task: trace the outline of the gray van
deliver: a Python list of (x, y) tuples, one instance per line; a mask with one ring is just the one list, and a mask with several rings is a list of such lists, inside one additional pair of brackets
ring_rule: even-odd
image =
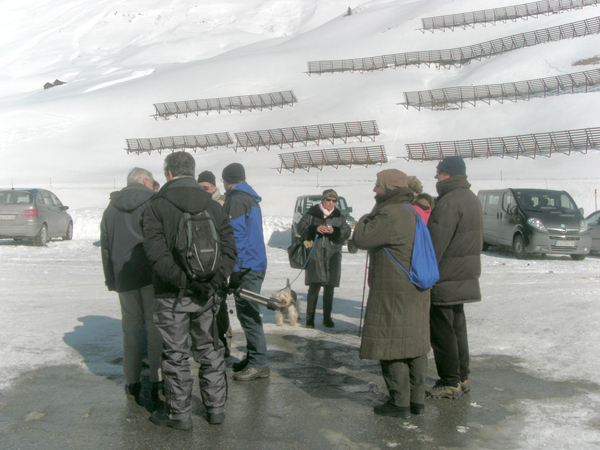
[(573, 260), (583, 260), (591, 250), (591, 237), (587, 223), (571, 196), (566, 191), (560, 191), (537, 189), (517, 189), (511, 188), (500, 190), (482, 190), (477, 193), (482, 206), (484, 235), (483, 249), (486, 250), (489, 245), (511, 246), (516, 257), (520, 259), (525, 258), (528, 253), (543, 254), (557, 254), (570, 255)]

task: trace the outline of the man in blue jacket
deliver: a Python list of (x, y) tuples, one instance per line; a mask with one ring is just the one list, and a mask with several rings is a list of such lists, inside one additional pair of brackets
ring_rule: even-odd
[[(222, 175), (226, 196), (223, 207), (233, 227), (235, 240), (238, 250), (238, 256), (237, 263), (231, 276), (229, 286), (234, 289), (240, 288), (259, 293), (265, 276), (267, 265), (267, 259), (262, 224), (262, 215), (259, 203), (262, 199), (246, 181), (245, 167), (238, 163), (233, 163), (224, 168)], [(259, 306), (236, 296), (235, 300), (237, 316), (247, 339), (247, 353), (246, 358), (233, 366), (234, 373), (233, 378), (239, 381), (248, 381), (260, 378), (268, 378), (270, 374), (267, 358), (266, 338), (264, 333)]]

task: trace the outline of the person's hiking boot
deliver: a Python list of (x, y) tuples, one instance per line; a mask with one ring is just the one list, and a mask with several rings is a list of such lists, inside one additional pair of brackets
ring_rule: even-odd
[(378, 415), (386, 416), (395, 417), (406, 419), (410, 418), (410, 408), (406, 406), (398, 406), (388, 402), (387, 403), (380, 405), (374, 407), (374, 413)]
[(421, 403), (412, 403), (411, 401), (410, 406), (410, 413), (416, 415), (424, 415), (425, 407), (425, 405)]
[(152, 382), (151, 391), (151, 397), (152, 401), (156, 402), (159, 401), (159, 395), (161, 392), (164, 396), (164, 383), (165, 382), (162, 381), (158, 382)]
[(454, 386), (447, 385), (443, 384), (441, 380), (439, 380), (431, 387), (426, 387), (426, 396), (434, 398), (439, 398), (458, 399), (463, 393), (460, 383), (458, 383)]
[(269, 366), (258, 368), (250, 366), (246, 366), (243, 370), (234, 373), (233, 376), (234, 380), (241, 381), (249, 381), (260, 378), (268, 378), (270, 375), (270, 370)]
[(460, 382), (460, 386), (462, 390), (463, 394), (470, 392), (471, 388), (471, 382), (470, 378), (468, 378), (463, 381)]
[(323, 325), (328, 328), (333, 328), (335, 325), (333, 321), (330, 316), (326, 316), (323, 320)]
[(170, 427), (175, 429), (187, 431), (192, 430), (193, 426), (191, 416), (184, 419), (172, 419), (168, 417), (164, 412), (154, 411), (150, 417), (150, 421), (155, 424), (159, 426), (166, 427)]
[(216, 412), (208, 411), (207, 414), (207, 422), (212, 425), (219, 425), (225, 422), (225, 413), (223, 412)]
[(306, 323), (306, 328), (314, 329), (314, 314), (307, 314)]
[(245, 358), (239, 362), (233, 363), (232, 368), (234, 372), (239, 372), (246, 368), (248, 364), (248, 360), (249, 359)]
[(125, 386), (125, 390), (126, 394), (131, 395), (137, 400), (139, 399), (141, 391), (141, 382), (136, 382), (138, 383), (126, 384)]

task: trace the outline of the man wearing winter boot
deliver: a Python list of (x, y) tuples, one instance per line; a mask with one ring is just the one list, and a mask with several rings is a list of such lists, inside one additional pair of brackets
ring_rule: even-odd
[(430, 330), (437, 371), (440, 378), (433, 387), (427, 388), (426, 392), (429, 397), (457, 399), (470, 389), (469, 368), (469, 355), (466, 320), (464, 309), (464, 303), (481, 301), (481, 293), (478, 279), (481, 273), (481, 261), (480, 256), (483, 239), (483, 219), (482, 210), (479, 200), (469, 187), (464, 160), (456, 155), (444, 159), (438, 164), (435, 178), (438, 180), (436, 187), (439, 196), (428, 222), (428, 226), (439, 266), (440, 280), (431, 288)]
[[(231, 289), (241, 288), (259, 294), (266, 274), (267, 262), (266, 249), (262, 225), (262, 213), (259, 203), (262, 199), (246, 181), (246, 175), (244, 167), (238, 163), (231, 163), (223, 169), (222, 177), (226, 193), (226, 198), (223, 208), (231, 221), (239, 254), (235, 269), (231, 275), (229, 285)], [(236, 296), (235, 301), (237, 317), (245, 334), (247, 353), (243, 360), (233, 365), (234, 374), (233, 379), (239, 381), (249, 381), (262, 378), (268, 378), (270, 374), (267, 357), (267, 346), (259, 306), (256, 304)]]
[(158, 402), (161, 377), (160, 371), (162, 348), (162, 338), (153, 323), (153, 313), (156, 307), (156, 301), (153, 290), (150, 264), (144, 252), (141, 222), (150, 201), (155, 195), (153, 189), (153, 175), (143, 168), (135, 168), (127, 175), (127, 186), (121, 190), (111, 193), (110, 202), (102, 217), (101, 226), (101, 239), (102, 259), (106, 285), (109, 290), (118, 292), (122, 315), (123, 345), (123, 368), (126, 378), (125, 392), (139, 400), (141, 392), (142, 351), (144, 339), (147, 335), (149, 375), (152, 384), (151, 399)]
[[(192, 430), (192, 391), (193, 381), (190, 370), (189, 355), (200, 364), (199, 375), (201, 397), (207, 412), (207, 421), (211, 424), (222, 424), (225, 418), (224, 408), (227, 396), (226, 365), (224, 359), (224, 347), (216, 334), (215, 314), (218, 308), (218, 294), (235, 265), (237, 254), (232, 227), (222, 209), (194, 179), (195, 162), (193, 156), (185, 152), (176, 152), (167, 156), (164, 163), (164, 170), (167, 181), (153, 200), (145, 213), (143, 222), (144, 248), (152, 267), (154, 293), (158, 303), (154, 316), (154, 321), (164, 340), (163, 369), (166, 408), (165, 412), (155, 411), (149, 419), (156, 425), (183, 430)], [(184, 233), (180, 233), (184, 212), (195, 216), (207, 211), (202, 217), (210, 217), (222, 244), (221, 265), (211, 279), (200, 281), (190, 278), (185, 272), (179, 248), (176, 244)]]

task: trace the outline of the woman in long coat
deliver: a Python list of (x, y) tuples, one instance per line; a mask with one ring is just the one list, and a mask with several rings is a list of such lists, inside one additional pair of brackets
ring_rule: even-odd
[(369, 251), (369, 292), (359, 358), (380, 360), (382, 371), (390, 396), (388, 403), (374, 407), (376, 414), (407, 418), (412, 414), (423, 414), (427, 365), (427, 354), (430, 350), (429, 316), (430, 290), (422, 290), (409, 281), (407, 276), (392, 258), (385, 252), (384, 247), (409, 272), (416, 225), (416, 215), (405, 205), (410, 205), (414, 195), (407, 183), (407, 175), (395, 169), (388, 169), (378, 173), (374, 190), (376, 203), (371, 213), (362, 217), (356, 225), (352, 239), (356, 246)]
[(335, 327), (331, 317), (334, 293), (334, 288), (339, 286), (341, 275), (342, 245), (350, 237), (351, 229), (339, 209), (335, 207), (338, 200), (338, 194), (332, 189), (323, 191), (321, 204), (315, 205), (306, 212), (299, 222), (297, 228), (300, 237), (306, 241), (312, 241), (313, 248), (305, 270), (305, 285), (309, 286), (307, 297), (307, 312), (306, 327), (314, 328), (315, 311), (320, 289), (323, 287), (323, 324), (327, 327)]

